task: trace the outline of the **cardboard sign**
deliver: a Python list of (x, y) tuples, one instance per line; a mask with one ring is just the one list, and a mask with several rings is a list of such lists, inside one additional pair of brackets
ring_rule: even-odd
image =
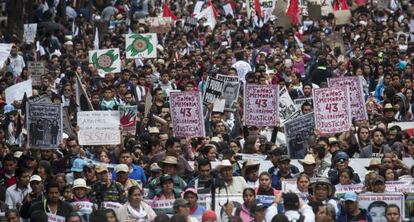
[(122, 129), (123, 134), (130, 134), (135, 135), (136, 131), (137, 116), (138, 112), (138, 107), (136, 106), (127, 106), (121, 105), (120, 107), (119, 105), (120, 117), (121, 115), (120, 120), (121, 126), (123, 127), (123, 131)]
[(37, 32), (37, 23), (33, 23), (31, 24), (24, 24), (24, 30), (23, 37), (23, 41), (28, 44), (34, 43), (35, 41), (36, 36)]
[(30, 61), (27, 63), (28, 69), (28, 74), (32, 80), (33, 87), (34, 86), (40, 86), (42, 81), (42, 79), (41, 77), (45, 74), (45, 70), (44, 63), (42, 62), (34, 62)]
[(63, 127), (62, 118), (62, 104), (44, 103), (28, 103), (26, 107), (27, 121), (28, 140), (28, 144), (30, 148), (57, 148), (62, 140)]
[(285, 133), (288, 152), (291, 158), (298, 159), (303, 159), (307, 153), (309, 146), (308, 142), (310, 137), (314, 134), (315, 124), (314, 113), (308, 113), (308, 114), (301, 116), (290, 121), (285, 123), (284, 127), (285, 129)]
[(120, 123), (120, 115), (119, 111), (83, 111), (77, 113), (77, 122), (79, 126), (78, 138), (80, 145), (119, 145), (121, 140), (119, 127)]
[(400, 207), (400, 212), (401, 218), (404, 218), (405, 213), (404, 196), (402, 193), (396, 193), (392, 194), (388, 193), (364, 193), (359, 195), (359, 208), (366, 209), (371, 216), (374, 221), (387, 221), (385, 217), (385, 209), (387, 205), (391, 204), (395, 204)]
[(139, 20), (140, 23), (144, 23), (148, 25), (149, 27), (149, 32), (160, 34), (168, 33), (171, 30), (173, 22), (174, 22), (171, 17), (147, 17)]
[(208, 77), (207, 77), (205, 89), (203, 96), (203, 104), (213, 103), (215, 100), (220, 98), (222, 94), (224, 83), (223, 81), (214, 78)]
[(346, 87), (325, 88), (313, 89), (313, 98), (314, 106), (315, 122), (316, 128), (319, 129), (322, 134), (333, 134), (348, 131), (352, 125), (351, 118), (350, 104), (349, 87), (345, 86)]
[(201, 99), (201, 94), (198, 92), (189, 91), (187, 92), (170, 92), (170, 104), (171, 114), (173, 129), (173, 133), (175, 137), (186, 137), (184, 138), (193, 137), (205, 137), (205, 131), (203, 117)]
[(282, 125), (286, 122), (300, 115), (300, 109), (297, 108), (294, 103), (290, 96), (286, 87), (284, 87), (280, 90), (279, 95), (279, 115), (280, 121)]
[(350, 23), (351, 21), (351, 14), (350, 10), (336, 10), (338, 11), (334, 11), (335, 21), (336, 21), (336, 25), (345, 25)]
[(134, 59), (138, 58), (142, 59), (153, 58), (157, 58), (157, 49), (158, 43), (157, 34), (155, 33), (147, 33), (143, 34), (139, 33), (135, 33), (131, 34), (127, 34), (125, 38), (125, 44), (126, 44), (125, 48), (126, 58), (130, 59)]
[(225, 100), (225, 110), (228, 111), (234, 111), (233, 104), (233, 103), (238, 101), (237, 100), (239, 95), (240, 87), (240, 80), (238, 76), (230, 76), (219, 74), (217, 74), (217, 79), (223, 81), (224, 84), (223, 87), (222, 95)]
[(350, 98), (351, 113), (352, 119), (359, 120), (366, 120), (369, 118), (368, 117), (366, 109), (364, 96), (362, 84), (358, 76), (349, 76), (345, 77), (333, 78), (328, 78), (328, 86), (334, 88), (336, 87), (349, 86)]
[(264, 85), (248, 84), (245, 85), (244, 106), (244, 124), (247, 126), (273, 126), (277, 125), (278, 119), (278, 101), (279, 103), (278, 94), (278, 85)]
[(18, 100), (16, 101), (22, 100), (25, 93), (26, 93), (27, 97), (31, 97), (32, 95), (32, 80), (30, 79), (13, 85), (5, 89), (6, 102), (7, 104), (11, 104), (15, 101)]

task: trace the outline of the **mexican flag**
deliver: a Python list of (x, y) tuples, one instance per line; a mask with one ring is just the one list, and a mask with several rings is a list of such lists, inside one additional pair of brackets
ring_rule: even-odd
[(104, 77), (106, 73), (116, 73), (121, 72), (121, 64), (119, 48), (110, 48), (112, 49), (93, 50), (89, 51), (89, 62), (93, 64), (96, 68), (98, 72), (101, 77)]
[(125, 46), (126, 52), (126, 58), (129, 59), (134, 59), (138, 58), (142, 59), (151, 58), (157, 58), (157, 47), (158, 43), (157, 34), (155, 33), (144, 33), (146, 34), (138, 33), (135, 33), (131, 34), (127, 34), (126, 37), (126, 48)]

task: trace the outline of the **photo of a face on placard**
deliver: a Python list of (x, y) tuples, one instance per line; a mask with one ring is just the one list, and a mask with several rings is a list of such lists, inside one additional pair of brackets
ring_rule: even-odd
[(401, 217), (403, 217), (404, 207), (404, 198), (403, 194), (397, 194), (399, 193), (395, 194), (360, 194), (359, 199), (359, 207), (362, 209), (366, 209), (371, 216), (373, 222), (386, 222), (387, 220), (385, 214), (385, 210), (388, 205), (393, 204), (397, 205), (400, 209), (400, 213)]

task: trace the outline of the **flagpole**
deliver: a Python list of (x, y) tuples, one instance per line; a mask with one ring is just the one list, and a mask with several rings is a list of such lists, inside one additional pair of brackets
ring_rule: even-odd
[[(77, 84), (80, 84), (80, 88), (81, 88), (83, 94), (84, 94), (89, 106), (92, 111), (94, 111), (93, 105), (92, 104), (87, 93), (86, 92), (86, 91), (83, 86), (80, 78), (78, 74), (78, 73), (75, 72), (77, 80)], [(79, 106), (81, 105), (79, 104), (78, 104)], [(80, 100), (80, 97), (79, 98)]]

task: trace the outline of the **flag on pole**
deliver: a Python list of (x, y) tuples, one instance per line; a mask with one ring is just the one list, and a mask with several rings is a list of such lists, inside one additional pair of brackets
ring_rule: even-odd
[(80, 79), (77, 73), (76, 75), (75, 91), (76, 97), (76, 102), (78, 106), (78, 111), (92, 111), (94, 110), (90, 100), (89, 100), (88, 96), (85, 91), (83, 87)]
[(99, 37), (98, 28), (96, 28), (94, 40), (94, 48), (95, 50), (99, 50)]
[(174, 20), (177, 20), (177, 17), (174, 15), (169, 6), (168, 3), (164, 3), (163, 8), (163, 17), (170, 17)]
[(218, 17), (218, 13), (217, 10), (214, 5), (212, 1), (213, 0), (209, 0), (209, 5), (212, 9), (214, 16), (214, 17)]
[(256, 16), (260, 17), (259, 18), (259, 19), (264, 17), (263, 14), (263, 13), (260, 2), (259, 0), (254, 0), (254, 7)]
[(299, 23), (299, 17), (298, 19), (299, 13), (299, 5), (298, 0), (290, 0), (287, 8), (286, 15), (290, 17), (291, 18), (291, 22), (294, 26), (295, 25)]

